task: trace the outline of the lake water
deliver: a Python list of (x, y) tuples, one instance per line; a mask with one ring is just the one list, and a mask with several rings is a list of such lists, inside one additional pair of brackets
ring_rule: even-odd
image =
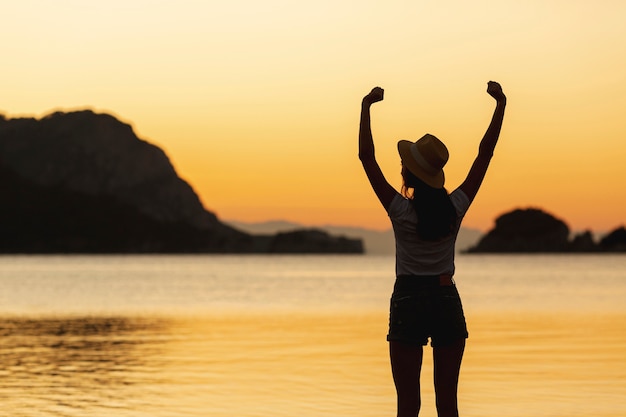
[[(193, 255), (181, 256), (0, 256), (0, 416), (279, 416), (395, 416), (395, 394), (389, 368), (386, 335), (388, 304), (393, 282), (393, 256), (221, 256)], [(626, 255), (458, 255), (456, 281), (464, 303), (470, 334), (462, 368), (459, 401), (462, 416), (549, 416), (626, 417)], [(430, 356), (424, 355), (422, 416), (435, 416)]]

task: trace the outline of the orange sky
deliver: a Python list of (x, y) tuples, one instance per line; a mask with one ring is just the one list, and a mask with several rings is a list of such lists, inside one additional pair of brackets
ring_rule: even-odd
[(55, 109), (71, 110), (87, 107), (114, 114), (133, 125), (139, 136), (165, 149), (180, 175), (192, 184), (207, 208), (223, 219), (254, 221), (282, 219), (315, 225), (356, 225), (381, 229), (388, 227), (388, 219), (370, 190), (357, 158), (359, 100), (376, 84), (386, 89), (385, 100), (373, 109), (373, 128), (379, 161), (390, 182), (399, 185), (399, 162), (394, 145), (398, 139), (418, 139), (425, 131), (439, 136), (448, 146), (452, 155), (447, 170), (447, 188), (453, 188), (462, 181), (493, 112), (493, 101), (485, 92), (487, 80), (500, 81), (509, 99), (501, 141), (483, 187), (466, 218), (465, 226), (488, 229), (497, 215), (517, 207), (541, 207), (566, 221), (572, 229), (610, 230), (626, 222), (626, 119), (623, 114), (626, 102), (626, 3), (619, 1), (442, 1), (438, 2), (326, 0), (312, 2), (235, 0), (228, 2), (201, 1), (113, 0), (106, 2), (21, 0), (3, 5), (1, 30), (3, 64), (0, 109), (10, 116), (43, 115)]

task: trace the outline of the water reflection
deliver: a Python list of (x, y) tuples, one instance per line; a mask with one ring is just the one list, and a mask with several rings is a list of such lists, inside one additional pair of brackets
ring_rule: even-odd
[[(303, 312), (278, 310), (274, 312), (221, 313), (205, 316), (172, 316), (165, 319), (128, 317), (52, 319), (0, 318), (0, 416), (180, 417), (184, 416), (309, 417), (324, 415), (372, 417), (394, 413), (395, 395), (387, 356), (386, 311), (356, 312), (337, 311)], [(470, 336), (461, 375), (460, 404), (466, 416), (500, 416), (504, 408), (510, 416), (558, 416), (578, 415), (610, 417), (626, 415), (626, 399), (623, 394), (626, 368), (622, 353), (626, 350), (626, 317), (622, 314), (480, 314), (475, 312), (470, 315)], [(432, 384), (423, 384), (423, 415), (435, 415)], [(425, 354), (422, 375), (432, 375), (432, 356)]]
[(56, 415), (80, 415), (81, 410), (103, 407), (120, 410), (136, 408), (133, 402), (141, 402), (142, 395), (133, 395), (133, 388), (157, 380), (160, 366), (159, 355), (162, 348), (162, 336), (167, 330), (167, 322), (159, 319), (109, 317), (35, 319), (23, 318), (7, 318), (0, 320), (0, 399), (4, 410), (10, 410), (14, 416), (48, 413)]

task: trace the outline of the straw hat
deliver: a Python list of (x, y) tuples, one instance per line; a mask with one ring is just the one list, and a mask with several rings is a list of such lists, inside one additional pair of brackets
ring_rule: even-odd
[(432, 135), (427, 134), (415, 142), (404, 140), (398, 142), (398, 150), (403, 164), (409, 171), (428, 185), (434, 188), (442, 188), (445, 180), (444, 176), (443, 167), (447, 163), (449, 156), (447, 148), (439, 139)]

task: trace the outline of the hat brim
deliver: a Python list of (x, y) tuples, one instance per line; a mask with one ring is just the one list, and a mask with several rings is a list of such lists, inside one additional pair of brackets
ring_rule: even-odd
[(439, 170), (439, 172), (433, 175), (434, 174), (429, 173), (419, 166), (412, 154), (410, 149), (413, 142), (406, 140), (400, 140), (397, 145), (399, 154), (403, 165), (414, 175), (432, 188), (443, 188), (445, 181), (445, 176), (443, 170)]

